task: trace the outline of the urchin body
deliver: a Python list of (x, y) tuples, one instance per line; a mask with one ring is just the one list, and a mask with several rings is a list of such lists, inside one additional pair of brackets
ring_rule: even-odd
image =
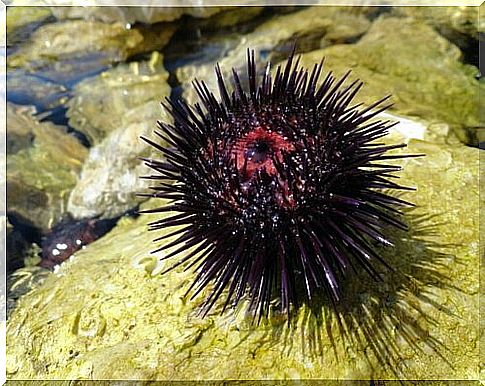
[(202, 82), (193, 82), (201, 102), (190, 107), (185, 101), (169, 102), (167, 108), (174, 119), (174, 125), (158, 122), (161, 130), (155, 133), (168, 145), (163, 146), (145, 138), (163, 154), (164, 160), (144, 160), (157, 173), (149, 178), (160, 181), (147, 196), (173, 199), (172, 204), (149, 212), (176, 211), (175, 215), (150, 223), (150, 229), (178, 226), (176, 230), (157, 240), (177, 236), (175, 241), (162, 245), (157, 251), (179, 246), (165, 257), (182, 256), (171, 268), (183, 264), (196, 270), (197, 275), (190, 289), (196, 294), (211, 283), (213, 288), (204, 303), (204, 312), (208, 311), (226, 290), (224, 308), (248, 297), (254, 315), (268, 315), (271, 300), (277, 299), (280, 309), (289, 313), (291, 307), (321, 296), (327, 296), (334, 303), (339, 301), (341, 283), (349, 270), (365, 269), (373, 278), (379, 279), (374, 262), (386, 263), (375, 251), (374, 242), (391, 245), (383, 231), (386, 226), (407, 228), (398, 218), (400, 212), (394, 207), (410, 203), (385, 194), (382, 190), (407, 189), (389, 180), (400, 167), (380, 161), (407, 156), (384, 154), (389, 150), (406, 145), (387, 146), (375, 141), (387, 134), (393, 124), (371, 119), (388, 106), (380, 107), (385, 98), (366, 108), (350, 104), (363, 83), (356, 81), (344, 87), (346, 76), (337, 81), (330, 73), (317, 85), (323, 64), (315, 65), (311, 72), (298, 66), (291, 54), (284, 69), (278, 68), (273, 80), (268, 66), (258, 85), (254, 55), (248, 52), (248, 88), (243, 88), (237, 73), (233, 71), (234, 91), (229, 95), (220, 69), (216, 67), (220, 98), (216, 98)]

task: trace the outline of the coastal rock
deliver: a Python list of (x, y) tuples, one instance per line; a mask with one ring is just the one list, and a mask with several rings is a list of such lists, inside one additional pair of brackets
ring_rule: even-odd
[[(133, 55), (152, 51), (163, 47), (170, 39), (176, 27), (172, 25), (161, 25), (153, 29), (149, 29), (142, 26), (138, 28), (127, 28), (123, 23), (114, 23), (110, 24), (92, 20), (67, 20), (67, 21), (48, 24), (41, 27), (34, 32), (28, 41), (23, 44), (11, 55), (7, 59), (8, 68), (22, 67), (32, 71), (40, 71), (47, 72), (46, 77), (58, 79), (61, 73), (66, 79), (71, 71), (77, 73), (79, 79), (79, 68), (89, 67), (91, 72), (99, 71), (112, 63), (122, 61)], [(57, 74), (52, 76), (51, 72)]]
[(201, 61), (182, 66), (176, 70), (177, 79), (181, 83), (185, 98), (193, 103), (196, 99), (191, 83), (194, 78), (203, 79), (213, 91), (218, 87), (214, 74), (214, 68), (217, 61), (220, 65), (223, 73), (230, 74), (232, 68), (245, 70), (247, 49), (255, 49), (256, 61), (260, 63), (270, 60), (281, 60), (290, 50), (295, 41), (301, 42), (298, 46), (299, 52), (310, 51), (320, 47), (322, 39), (328, 39), (328, 41), (344, 43), (355, 39), (364, 33), (370, 25), (367, 15), (371, 15), (373, 11), (370, 6), (357, 9), (350, 7), (316, 7), (304, 8), (296, 12), (274, 16), (256, 27), (253, 31), (245, 35), (241, 35), (233, 43), (233, 47), (226, 49), (222, 56), (210, 61), (205, 59)]
[(250, 6), (252, 7), (237, 6), (239, 7), (224, 7), (216, 14), (198, 21), (198, 27), (206, 31), (216, 31), (219, 29), (229, 28), (243, 23), (247, 23), (262, 13), (265, 7)]
[[(171, 94), (167, 83), (168, 75), (163, 66), (163, 57), (155, 51), (148, 61), (123, 64), (102, 73), (95, 77), (89, 78), (77, 84), (73, 90), (73, 96), (67, 103), (68, 110), (66, 114), (69, 119), (69, 125), (84, 134), (92, 145), (97, 145), (111, 132), (119, 129), (123, 129), (131, 124), (146, 121), (153, 117), (153, 112), (147, 117), (144, 110), (147, 104), (158, 104), (155, 113), (159, 112), (159, 103)], [(150, 123), (155, 124), (156, 120)]]
[(181, 18), (183, 16), (190, 16), (203, 21), (201, 25), (210, 29), (217, 28), (223, 28), (236, 25), (247, 21), (261, 13), (263, 7), (195, 7), (132, 7), (114, 6), (118, 3), (113, 3), (113, 6), (107, 7), (51, 7), (50, 10), (58, 19), (75, 19), (98, 20), (109, 23), (116, 22), (127, 24), (142, 23), (153, 24), (163, 22), (171, 22)]
[[(401, 184), (417, 187), (417, 192), (406, 192), (402, 197), (417, 204), (417, 208), (405, 215), (411, 231), (393, 233), (394, 248), (382, 248), (378, 250), (397, 272), (383, 271), (383, 282), (373, 283), (365, 275), (350, 279), (343, 300), (347, 305), (339, 324), (330, 305), (314, 309), (300, 308), (289, 326), (284, 316), (276, 314), (256, 325), (243, 309), (230, 309), (221, 315), (222, 299), (205, 318), (197, 314), (198, 308), (207, 291), (190, 300), (184, 295), (195, 274), (180, 267), (161, 275), (162, 271), (179, 259), (161, 260), (164, 254), (149, 254), (157, 246), (151, 240), (167, 232), (150, 233), (146, 231), (147, 223), (168, 214), (143, 215), (136, 219), (123, 218), (110, 233), (88, 246), (66, 262), (38, 288), (20, 299), (7, 324), (7, 378), (12, 379), (145, 379), (156, 380), (281, 379), (299, 378), (310, 379), (477, 379), (479, 366), (478, 343), (479, 250), (478, 217), (479, 210), (478, 149), (457, 145), (435, 144), (411, 139), (405, 153), (423, 153), (427, 156), (404, 160)], [(151, 200), (142, 205), (144, 209), (164, 204), (162, 200)]]
[(76, 87), (74, 98), (69, 101), (69, 121), (72, 126), (81, 131), (95, 144), (90, 150), (82, 171), (79, 181), (69, 197), (68, 210), (75, 218), (85, 218), (100, 215), (104, 218), (113, 218), (136, 206), (141, 200), (134, 195), (144, 191), (148, 182), (139, 177), (149, 173), (149, 169), (139, 160), (139, 156), (148, 156), (151, 151), (146, 143), (139, 136), (153, 137), (152, 133), (156, 128), (157, 120), (168, 120), (159, 103), (170, 95), (170, 88), (167, 82), (168, 75), (163, 66), (163, 57), (155, 51), (149, 61), (124, 64), (83, 82)]
[(30, 266), (26, 267), (20, 268), (7, 276), (6, 286), (7, 292), (6, 302), (7, 310), (7, 318), (9, 317), (16, 306), (18, 300), (23, 296), (39, 287), (52, 273), (50, 270), (36, 266)]
[(67, 133), (64, 127), (55, 125), (49, 122), (39, 122), (33, 116), (33, 108), (17, 106), (9, 103), (7, 107), (7, 140), (8, 148), (12, 153), (7, 154), (7, 211), (25, 223), (41, 230), (46, 231), (62, 217), (66, 210), (67, 196), (76, 183), (87, 151), (76, 138)]
[(27, 25), (33, 23), (42, 21), (49, 17), (52, 13), (48, 8), (44, 7), (37, 7), (17, 6), (15, 7), (8, 8), (6, 20), (6, 30), (7, 34), (13, 33), (14, 31)]
[(414, 18), (433, 26), (445, 35), (454, 36), (458, 34), (466, 35), (474, 39), (478, 39), (478, 31), (484, 29), (485, 25), (485, 19), (483, 15), (480, 15), (478, 7), (462, 6), (447, 6), (449, 7), (440, 6), (425, 7), (410, 6), (398, 7), (393, 8), (393, 13), (397, 15), (402, 15)]
[(410, 18), (380, 17), (372, 25), (368, 32), (356, 44), (344, 45), (337, 45), (303, 54), (301, 61), (304, 66), (309, 67), (325, 58), (325, 71), (333, 71), (337, 76), (341, 76), (350, 69), (352, 72), (347, 83), (357, 78), (363, 81), (364, 85), (355, 100), (368, 105), (391, 93), (393, 105), (389, 111), (407, 116), (420, 118), (435, 124), (446, 123), (461, 141), (470, 144), (477, 144), (478, 110), (478, 94), (483, 85), (476, 80), (477, 68), (460, 62), (461, 54), (459, 49), (441, 36), (429, 26)]

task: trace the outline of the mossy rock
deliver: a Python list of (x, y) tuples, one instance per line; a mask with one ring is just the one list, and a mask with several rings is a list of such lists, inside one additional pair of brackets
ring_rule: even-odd
[[(221, 314), (222, 299), (205, 318), (198, 315), (198, 309), (208, 290), (191, 300), (184, 295), (195, 274), (180, 267), (163, 275), (159, 273), (175, 261), (158, 260), (164, 255), (150, 253), (156, 246), (151, 240), (167, 231), (148, 233), (146, 224), (161, 216), (143, 215), (136, 219), (125, 218), (109, 233), (66, 262), (38, 288), (20, 299), (7, 325), (7, 375), (9, 379), (122, 379), (167, 380), (258, 379), (477, 379), (479, 364), (478, 340), (479, 252), (478, 216), (479, 200), (478, 171), (478, 150), (460, 145), (453, 146), (410, 140), (407, 153), (425, 153), (426, 157), (403, 159), (402, 184), (417, 187), (417, 192), (407, 192), (402, 197), (417, 204), (417, 208), (405, 215), (410, 227), (409, 233), (391, 232), (396, 248), (382, 248), (378, 250), (397, 272), (384, 272), (383, 283), (372, 283), (366, 275), (353, 275), (346, 287), (340, 327), (333, 310), (327, 305), (310, 308), (304, 306), (294, 312), (292, 322), (288, 325), (285, 317), (276, 313), (258, 325), (252, 323), (252, 316), (245, 313), (245, 304)], [(144, 209), (165, 204), (159, 200), (146, 202)]]
[(76, 183), (87, 151), (76, 138), (66, 132), (64, 127), (55, 125), (50, 122), (39, 122), (33, 115), (33, 109), (14, 105), (9, 103), (7, 107), (7, 139), (13, 135), (16, 143), (21, 146), (12, 153), (7, 155), (7, 211), (16, 216), (26, 223), (45, 231), (62, 218), (65, 212), (68, 195)]
[(483, 85), (476, 80), (477, 68), (460, 62), (461, 53), (459, 49), (442, 37), (429, 26), (410, 18), (380, 17), (358, 43), (349, 45), (337, 45), (303, 54), (301, 63), (309, 68), (324, 58), (326, 71), (333, 71), (337, 76), (341, 76), (349, 70), (353, 70), (348, 82), (358, 78), (364, 82), (364, 86), (356, 97), (356, 102), (361, 101), (368, 105), (391, 93), (393, 105), (390, 111), (400, 114), (417, 117), (431, 123), (447, 123), (463, 142), (476, 145), (478, 141), (477, 127), (479, 127), (478, 102), (479, 88), (483, 89)]
[(127, 28), (125, 24), (119, 23), (105, 23), (94, 20), (68, 20), (61, 22), (47, 24), (35, 30), (31, 37), (11, 55), (7, 59), (7, 67), (12, 68), (20, 67), (32, 70), (36, 70), (55, 65), (60, 68), (72, 65), (73, 61), (97, 62), (101, 65), (108, 65), (112, 63), (122, 61), (136, 54), (149, 52), (163, 47), (170, 39), (176, 29), (175, 25), (164, 24), (151, 29), (141, 27)]
[(169, 121), (167, 112), (161, 107), (160, 102), (170, 95), (170, 87), (167, 82), (169, 75), (163, 65), (163, 57), (158, 52), (154, 52), (149, 60), (120, 65), (101, 74), (80, 83), (75, 89), (73, 98), (68, 102), (69, 110), (67, 114), (71, 125), (87, 135), (94, 145), (90, 149), (79, 180), (69, 197), (68, 210), (76, 218), (100, 216), (107, 218), (116, 217), (137, 206), (143, 200), (135, 194), (144, 191), (148, 185), (148, 180), (142, 180), (140, 176), (150, 173), (150, 169), (144, 165), (138, 157), (148, 157), (151, 153), (151, 147), (139, 136), (153, 137), (153, 132), (157, 127), (156, 120)]

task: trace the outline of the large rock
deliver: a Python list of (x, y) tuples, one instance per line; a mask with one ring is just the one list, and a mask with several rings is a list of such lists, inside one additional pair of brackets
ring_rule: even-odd
[(247, 21), (258, 15), (262, 12), (263, 7), (196, 7), (150, 7), (146, 3), (145, 6), (139, 7), (129, 6), (131, 7), (116, 6), (104, 7), (51, 7), (50, 10), (58, 19), (94, 19), (109, 23), (116, 22), (120, 22), (125, 24), (142, 23), (152, 24), (162, 22), (171, 22), (181, 18), (184, 15), (196, 18), (202, 28), (213, 29), (230, 27)]
[(17, 6), (15, 7), (9, 7), (6, 14), (6, 30), (7, 34), (11, 34), (16, 30), (25, 26), (29, 24), (42, 21), (51, 16), (51, 12), (48, 8), (44, 7), (26, 6)]
[[(19, 300), (7, 326), (7, 377), (11, 379), (142, 379), (150, 380), (273, 379), (303, 378), (312, 379), (387, 379), (396, 377), (410, 379), (477, 379), (479, 364), (478, 296), (479, 292), (478, 175), (478, 149), (410, 140), (406, 153), (425, 153), (426, 157), (403, 160), (402, 184), (417, 186), (417, 192), (407, 192), (403, 197), (418, 204), (406, 217), (411, 229), (409, 233), (392, 233), (396, 248), (379, 250), (397, 271), (385, 274), (383, 283), (372, 283), (366, 275), (351, 279), (343, 300), (349, 305), (343, 315), (340, 329), (331, 308), (309, 310), (303, 307), (294, 316), (294, 323), (288, 326), (284, 317), (276, 315), (256, 326), (243, 310), (228, 310), (221, 315), (222, 300), (204, 319), (196, 314), (206, 291), (193, 300), (183, 297), (195, 274), (181, 268), (159, 275), (171, 262), (159, 260), (163, 255), (150, 255), (155, 246), (150, 240), (165, 233), (151, 234), (146, 231), (147, 223), (159, 216), (143, 215), (137, 219), (122, 219), (111, 233), (91, 244), (62, 266), (39, 287)], [(148, 201), (146, 208), (163, 203)]]
[[(69, 119), (69, 125), (84, 134), (93, 145), (97, 145), (110, 133), (116, 130), (124, 130), (128, 125), (149, 120), (153, 113), (146, 117), (146, 104), (152, 107), (155, 102), (159, 107), (160, 102), (170, 95), (170, 89), (167, 83), (168, 75), (163, 65), (163, 56), (155, 51), (149, 61), (121, 64), (98, 75), (84, 80), (76, 85), (72, 92), (73, 96), (66, 104), (68, 110), (66, 114)], [(158, 113), (160, 109), (157, 107), (154, 112)], [(156, 120), (150, 123), (155, 124)]]
[(462, 34), (478, 40), (478, 34), (479, 30), (483, 30), (485, 26), (485, 17), (480, 13), (478, 7), (464, 6), (452, 6), (444, 7), (438, 6), (426, 7), (408, 6), (406, 7), (397, 7), (393, 8), (393, 12), (398, 15), (403, 15), (411, 17), (432, 25), (445, 35), (452, 36), (456, 36), (456, 34)]
[(38, 287), (42, 285), (46, 278), (53, 274), (48, 269), (32, 265), (26, 267), (20, 268), (7, 276), (6, 283), (7, 296), (6, 297), (6, 316), (9, 317), (16, 306), (18, 299)]
[(289, 14), (277, 15), (268, 19), (246, 35), (240, 35), (232, 42), (232, 46), (225, 49), (222, 56), (208, 61), (206, 56), (201, 60), (182, 66), (176, 70), (177, 77), (182, 86), (185, 98), (192, 102), (196, 100), (195, 93), (191, 85), (194, 78), (204, 80), (210, 88), (215, 90), (217, 86), (214, 73), (214, 66), (218, 61), (224, 74), (230, 74), (232, 67), (246, 72), (246, 64), (247, 48), (254, 49), (257, 63), (262, 63), (268, 59), (281, 58), (280, 50), (288, 52), (293, 44), (298, 41), (298, 51), (309, 51), (331, 43), (352, 41), (364, 33), (370, 25), (367, 15), (371, 15), (374, 11), (369, 7), (362, 7), (357, 10), (350, 7), (309, 7)]
[(75, 91), (75, 96), (69, 103), (70, 124), (84, 133), (95, 145), (90, 151), (83, 168), (80, 179), (69, 198), (68, 211), (77, 218), (93, 217), (100, 214), (104, 218), (113, 218), (136, 206), (141, 200), (134, 194), (144, 190), (148, 182), (139, 177), (150, 172), (137, 157), (141, 156), (149, 156), (150, 148), (139, 136), (151, 137), (158, 120), (168, 121), (166, 114), (159, 102), (170, 95), (170, 87), (167, 82), (168, 75), (163, 66), (163, 57), (155, 51), (150, 60), (145, 62), (134, 62), (117, 66), (117, 67), (79, 84)]
[(55, 125), (49, 122), (40, 122), (33, 117), (33, 110), (27, 107), (23, 107), (7, 104), (7, 144), (9, 152), (7, 156), (7, 211), (25, 223), (45, 231), (62, 218), (65, 213), (68, 195), (76, 183), (87, 151), (76, 138), (66, 132), (64, 127)]
[(26, 6), (18, 6), (16, 7), (8, 7), (6, 14), (6, 25), (7, 41), (9, 45), (14, 44), (23, 40), (34, 30), (51, 18), (53, 19), (51, 12), (48, 8), (44, 7)]
[(441, 36), (429, 26), (410, 18), (382, 17), (375, 21), (370, 29), (358, 43), (351, 45), (337, 45), (303, 54), (301, 64), (310, 68), (325, 57), (326, 71), (332, 70), (338, 77), (351, 68), (352, 72), (349, 82), (357, 77), (366, 83), (355, 99), (369, 104), (389, 94), (393, 94), (391, 111), (400, 114), (417, 117), (436, 124), (444, 123), (450, 126), (452, 130), (463, 142), (477, 144), (477, 129), (479, 125), (478, 110), (478, 101), (479, 87), (484, 88), (476, 79), (477, 68), (460, 62), (461, 53), (459, 49)]
[[(48, 24), (41, 27), (35, 31), (27, 42), (6, 59), (8, 67), (23, 67), (33, 71), (42, 71), (48, 73), (44, 76), (59, 79), (61, 73), (63, 78), (68, 78), (70, 72), (80, 73), (79, 69), (89, 67), (91, 72), (99, 71), (111, 63), (122, 61), (133, 55), (160, 49), (169, 41), (176, 28), (174, 25), (164, 24), (151, 29), (142, 26), (131, 28), (122, 23), (105, 23), (93, 20), (67, 20), (67, 21)], [(70, 83), (74, 82), (69, 78)], [(50, 74), (53, 71), (55, 75)]]

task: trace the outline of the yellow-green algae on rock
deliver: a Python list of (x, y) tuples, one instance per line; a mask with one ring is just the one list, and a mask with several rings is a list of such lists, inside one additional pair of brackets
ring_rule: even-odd
[(461, 62), (461, 50), (441, 36), (429, 26), (416, 19), (380, 16), (372, 25), (366, 34), (355, 44), (337, 45), (303, 54), (301, 61), (304, 67), (312, 68), (313, 64), (325, 58), (325, 71), (332, 71), (339, 77), (350, 69), (352, 72), (349, 78), (353, 80), (357, 78), (364, 81), (364, 85), (357, 95), (355, 99), (368, 105), (391, 93), (393, 104), (391, 111), (408, 116), (417, 117), (433, 123), (445, 122), (450, 125), (462, 141), (468, 143), (477, 143), (477, 129), (479, 125), (478, 104), (479, 90), (484, 88), (475, 78), (478, 68)]
[(7, 103), (7, 114), (7, 204), (9, 213), (14, 214), (30, 224), (46, 231), (63, 216), (69, 193), (76, 184), (84, 160), (87, 154), (87, 149), (74, 137), (68, 133), (65, 127), (48, 122), (41, 122), (34, 115), (35, 111), (32, 107), (19, 106)]
[[(178, 269), (160, 276), (159, 273), (171, 263), (159, 262), (149, 254), (155, 245), (150, 241), (161, 234), (146, 232), (146, 224), (158, 215), (143, 215), (136, 219), (123, 219), (114, 230), (78, 253), (43, 284), (20, 300), (7, 325), (7, 375), (9, 379), (130, 379), (160, 380), (219, 379), (367, 379), (371, 378), (446, 379), (478, 379), (478, 294), (479, 290), (478, 227), (478, 150), (460, 145), (454, 146), (410, 140), (407, 153), (425, 153), (426, 157), (409, 159), (404, 162), (403, 184), (417, 186), (417, 191), (402, 195), (419, 206), (405, 216), (412, 229), (407, 233), (393, 232), (396, 248), (381, 248), (380, 252), (396, 269), (396, 273), (386, 273), (383, 284), (353, 279), (345, 291), (344, 300), (349, 306), (343, 315), (341, 330), (332, 311), (312, 312), (303, 306), (295, 315), (290, 327), (284, 317), (275, 316), (257, 326), (252, 324), (243, 307), (236, 312), (232, 310), (220, 315), (220, 303), (205, 319), (197, 316), (197, 308), (206, 292), (192, 301), (183, 297), (194, 274)], [(162, 203), (149, 201), (147, 207)]]

